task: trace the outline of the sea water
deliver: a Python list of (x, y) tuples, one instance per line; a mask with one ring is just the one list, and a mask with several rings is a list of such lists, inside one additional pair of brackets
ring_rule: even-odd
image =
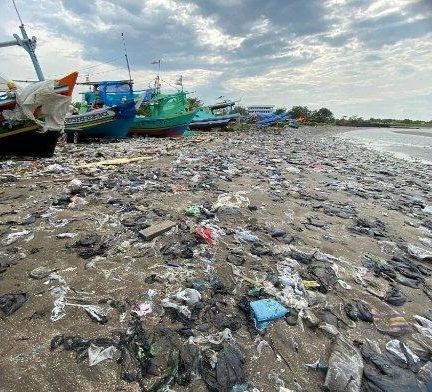
[(361, 144), (378, 151), (388, 152), (400, 158), (410, 160), (420, 161), (427, 164), (432, 164), (432, 129), (395, 128), (357, 128), (354, 130), (339, 134), (339, 137)]

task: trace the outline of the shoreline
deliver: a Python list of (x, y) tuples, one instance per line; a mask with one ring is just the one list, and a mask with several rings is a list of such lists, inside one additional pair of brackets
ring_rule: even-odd
[[(351, 133), (352, 138), (352, 142), (369, 148), (372, 150), (383, 152), (392, 155), (401, 160), (412, 162), (419, 162), (428, 165), (432, 165), (432, 159), (424, 158), (425, 154), (428, 158), (432, 155), (425, 153), (424, 149), (427, 148), (432, 151), (431, 147), (423, 145), (422, 146), (412, 145), (413, 141), (411, 139), (408, 144), (407, 144), (402, 141), (394, 140), (391, 135), (367, 135), (367, 132), (372, 131), (368, 128), (364, 128), (364, 139), (361, 130), (348, 130), (344, 129), (340, 134), (343, 139), (350, 140), (346, 136), (347, 133)], [(425, 132), (419, 131), (411, 131), (407, 130), (401, 131), (396, 131), (388, 129), (392, 134), (407, 135), (425, 137), (432, 137), (432, 132), (427, 132), (430, 130), (424, 129)], [(383, 131), (380, 127), (379, 131), (382, 133)]]

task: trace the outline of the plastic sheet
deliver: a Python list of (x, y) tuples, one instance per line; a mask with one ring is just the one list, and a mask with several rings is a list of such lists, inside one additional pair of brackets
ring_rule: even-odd
[(361, 383), (363, 371), (363, 360), (358, 350), (345, 338), (341, 335), (338, 335), (332, 348), (332, 352), (329, 361), (328, 369), (324, 385), (329, 390), (333, 392), (359, 392), (361, 387)]
[(102, 347), (96, 346), (92, 343), (88, 349), (89, 365), (93, 366), (107, 359), (112, 359), (116, 353), (118, 351), (117, 350), (114, 346), (110, 346), (106, 348)]

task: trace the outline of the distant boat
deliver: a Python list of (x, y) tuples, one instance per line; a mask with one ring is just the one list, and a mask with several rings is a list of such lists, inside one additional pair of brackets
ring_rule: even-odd
[(65, 120), (65, 130), (68, 136), (68, 140), (72, 140), (76, 141), (91, 138), (110, 138), (121, 139), (126, 137), (129, 131), (129, 128), (136, 114), (136, 103), (132, 87), (132, 82), (128, 80), (112, 81), (86, 82), (81, 84), (90, 86), (91, 90), (87, 92), (83, 93), (83, 100), (78, 108), (67, 114)]
[(148, 111), (148, 116), (138, 115), (133, 121), (130, 130), (131, 134), (136, 135), (156, 137), (175, 137), (182, 136), (184, 132), (188, 130), (188, 126), (195, 115), (198, 109), (188, 110), (188, 103), (185, 92), (181, 91), (171, 94), (164, 94), (158, 93), (149, 101), (145, 105)]
[(57, 141), (64, 128), (64, 119), (71, 101), (71, 96), (79, 73), (74, 72), (61, 79), (35, 82), (25, 87), (9, 91), (6, 95), (15, 100), (15, 104), (9, 109), (0, 108), (0, 156), (10, 155), (38, 157), (51, 157), (54, 153)]
[(206, 107), (200, 107), (197, 113), (190, 123), (189, 128), (197, 130), (202, 130), (214, 128), (222, 128), (226, 127), (229, 123), (237, 120), (241, 115), (238, 113), (221, 114), (217, 114), (215, 111), (219, 109), (232, 108), (235, 104), (235, 102), (224, 102)]

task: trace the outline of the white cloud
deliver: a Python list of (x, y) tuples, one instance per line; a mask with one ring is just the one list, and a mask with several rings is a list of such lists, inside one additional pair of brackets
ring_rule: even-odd
[[(313, 109), (327, 107), (337, 115), (358, 115), (363, 117), (412, 118), (430, 120), (432, 107), (430, 88), (432, 77), (432, 33), (386, 41), (374, 48), (359, 32), (355, 24), (365, 22), (369, 27), (363, 28), (373, 39), (382, 38), (381, 24), (375, 22), (381, 17), (401, 15), (412, 27), (424, 22), (430, 13), (417, 14), (408, 12), (412, 0), (378, 0), (353, 6), (347, 0), (329, 0), (325, 2), (325, 19), (331, 23), (325, 31), (313, 34), (296, 34), (276, 27), (270, 15), (258, 10), (250, 29), (241, 36), (223, 29), (214, 15), (201, 15), (199, 6), (186, 1), (158, 0), (117, 2), (106, 0), (94, 0), (95, 14), (90, 17), (68, 12), (68, 18), (64, 18), (65, 11), (60, 0), (30, 1), (25, 7), (28, 18), (24, 20), (28, 33), (38, 37), (37, 54), (46, 76), (58, 76), (80, 69), (82, 81), (88, 73), (91, 79), (124, 79), (128, 76), (121, 47), (116, 59), (110, 59), (108, 65), (99, 60), (88, 60), (89, 45), (92, 32), (96, 32), (109, 43), (109, 36), (122, 30), (114, 22), (117, 17), (130, 22), (130, 31), (126, 31), (127, 37), (136, 37), (143, 45), (139, 47), (127, 46), (132, 58), (137, 51), (146, 51), (148, 43), (164, 33), (164, 46), (158, 47), (159, 53), (148, 53), (149, 59), (168, 58), (162, 62), (162, 80), (172, 81), (182, 74), (186, 89), (192, 91), (202, 100), (209, 103), (220, 94), (235, 99), (243, 96), (242, 105), (267, 103), (279, 106), (306, 105)], [(35, 74), (29, 58), (21, 47), (1, 48), (3, 54), (0, 72), (10, 77), (34, 79)], [(147, 88), (157, 73), (155, 66), (136, 60), (132, 69), (132, 76), (138, 88)], [(12, 39), (12, 33), (19, 32), (17, 18), (10, 7), (0, 16), (0, 39)], [(172, 30), (153, 31), (154, 26), (143, 22), (163, 19)], [(184, 46), (168, 46), (176, 41), (176, 27), (183, 29), (181, 38), (187, 40)], [(230, 0), (219, 5), (231, 10), (243, 3), (239, 0)], [(50, 23), (40, 21), (38, 17), (30, 18), (29, 15), (40, 15), (40, 11), (49, 15)], [(137, 10), (133, 15), (122, 5), (126, 3)], [(251, 41), (255, 48), (244, 47), (244, 43)], [(278, 40), (278, 45), (272, 46), (273, 40)], [(70, 31), (66, 36), (65, 27)]]

